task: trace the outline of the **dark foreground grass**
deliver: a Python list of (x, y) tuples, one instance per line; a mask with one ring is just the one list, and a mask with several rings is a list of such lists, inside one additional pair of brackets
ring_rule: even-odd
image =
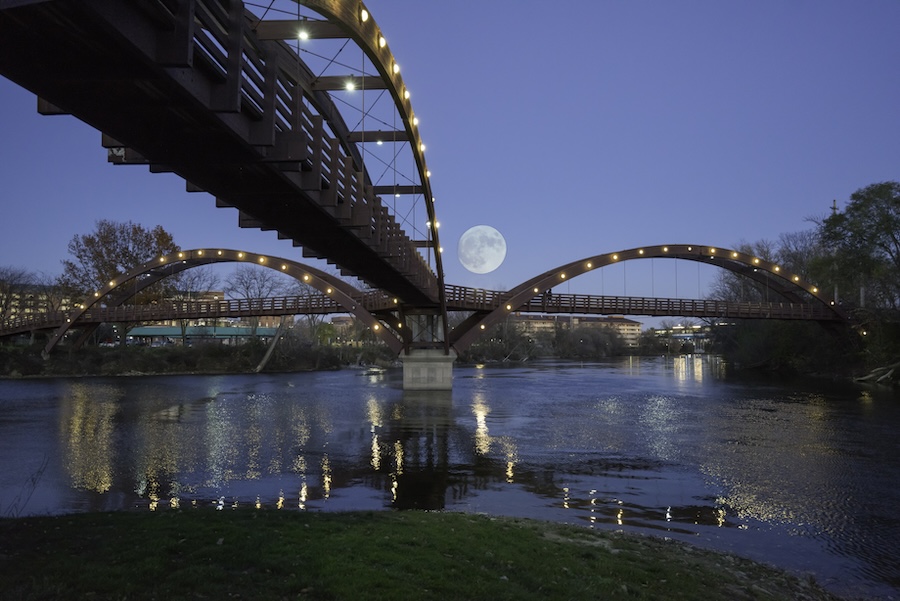
[(690, 599), (738, 601), (748, 599), (834, 599), (812, 583), (764, 566), (661, 539), (600, 532), (558, 524), (452, 513), (389, 512), (347, 513), (311, 513), (246, 510), (242, 511), (191, 510), (154, 513), (125, 512), (0, 520), (0, 599), (260, 599), (419, 600)]

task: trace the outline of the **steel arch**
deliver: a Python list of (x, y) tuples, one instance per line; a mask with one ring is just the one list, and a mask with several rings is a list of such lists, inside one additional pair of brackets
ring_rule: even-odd
[(483, 332), (500, 321), (534, 297), (547, 291), (554, 286), (605, 266), (631, 260), (654, 258), (680, 259), (711, 264), (768, 285), (773, 291), (791, 302), (807, 302), (807, 298), (823, 304), (842, 319), (847, 319), (840, 309), (823, 297), (818, 287), (802, 279), (798, 274), (790, 273), (778, 264), (735, 250), (705, 245), (674, 244), (641, 247), (597, 255), (571, 262), (545, 272), (517, 286), (505, 294), (503, 306), (488, 312), (476, 312), (453, 330), (455, 336), (451, 336), (451, 345), (459, 353), (469, 347)]
[[(444, 277), (437, 217), (435, 212), (430, 171), (427, 167), (424, 154), (425, 148), (419, 128), (419, 123), (412, 108), (409, 91), (401, 75), (399, 66), (381, 29), (364, 3), (358, 0), (292, 0), (298, 4), (305, 6), (333, 21), (357, 44), (377, 70), (382, 82), (390, 93), (397, 111), (400, 116), (415, 162), (428, 219), (427, 228), (432, 239), (431, 253), (434, 258), (443, 331), (448, 332), (448, 327)], [(259, 20), (254, 27), (261, 40), (272, 39), (284, 40), (284, 22)], [(347, 145), (353, 135), (345, 131), (342, 142)], [(289, 34), (292, 38), (297, 35), (293, 28), (288, 27)], [(327, 104), (333, 108), (333, 103), (329, 100)], [(370, 176), (365, 171), (365, 176), (368, 181)], [(354, 147), (353, 154), (358, 157)]]
[(283, 258), (229, 249), (196, 249), (172, 253), (147, 262), (112, 280), (94, 292), (89, 299), (71, 312), (65, 323), (56, 329), (41, 354), (46, 357), (81, 316), (110, 293), (120, 292), (112, 298), (110, 306), (118, 306), (147, 287), (162, 279), (192, 268), (215, 263), (231, 262), (253, 264), (283, 273), (326, 294), (347, 311), (365, 323), (394, 352), (398, 354), (404, 349), (404, 341), (392, 332), (393, 328), (387, 326), (360, 304), (359, 298), (363, 295), (358, 289), (334, 276), (307, 265)]

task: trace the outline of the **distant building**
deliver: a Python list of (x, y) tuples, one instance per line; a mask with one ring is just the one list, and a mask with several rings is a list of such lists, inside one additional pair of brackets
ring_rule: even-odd
[(355, 318), (348, 315), (340, 315), (332, 317), (331, 322), (332, 326), (334, 327), (335, 335), (339, 337), (343, 337), (351, 331), (355, 323)]
[[(185, 337), (188, 341), (217, 342), (228, 345), (235, 345), (252, 339), (252, 328), (236, 325), (214, 326), (188, 326), (185, 331)], [(144, 325), (130, 329), (127, 335), (128, 344), (147, 346), (162, 346), (174, 344), (180, 345), (182, 341), (182, 331), (180, 327), (160, 325)], [(256, 337), (264, 342), (268, 342), (275, 334), (278, 329), (258, 327), (256, 331)]]
[(568, 329), (587, 328), (613, 328), (627, 347), (638, 347), (641, 330), (641, 323), (621, 316), (591, 316), (514, 314), (510, 318), (510, 323), (524, 333), (534, 335), (541, 333), (553, 333), (558, 328)]
[(58, 287), (35, 284), (32, 284), (10, 294), (6, 315), (0, 315), (0, 318), (12, 319), (29, 317), (55, 311), (68, 311), (74, 307), (70, 298), (60, 296)]

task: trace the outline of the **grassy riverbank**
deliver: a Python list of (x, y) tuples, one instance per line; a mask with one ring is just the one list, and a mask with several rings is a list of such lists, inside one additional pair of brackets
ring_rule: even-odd
[(318, 513), (242, 510), (193, 510), (152, 513), (125, 512), (0, 520), (0, 599), (249, 599), (394, 600), (505, 599), (546, 601), (556, 599), (726, 599), (733, 601), (756, 599), (834, 600), (810, 581), (797, 579), (776, 570), (730, 556), (707, 552), (679, 543), (542, 522), (451, 513), (394, 512)]

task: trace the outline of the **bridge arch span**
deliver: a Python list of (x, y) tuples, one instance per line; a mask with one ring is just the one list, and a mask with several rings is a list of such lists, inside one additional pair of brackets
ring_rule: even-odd
[(56, 329), (42, 352), (45, 357), (50, 353), (78, 319), (103, 299), (109, 297), (108, 306), (118, 306), (154, 283), (189, 269), (211, 264), (227, 262), (253, 264), (283, 273), (323, 293), (364, 323), (398, 355), (403, 349), (404, 342), (394, 326), (387, 326), (361, 304), (363, 293), (351, 285), (330, 274), (305, 264), (282, 258), (230, 249), (195, 249), (180, 251), (158, 257), (118, 276), (93, 292), (86, 301), (76, 307), (61, 326)]
[(545, 272), (518, 285), (504, 295), (504, 304), (491, 311), (475, 312), (454, 330), (449, 342), (458, 353), (469, 347), (483, 332), (501, 321), (531, 299), (550, 290), (554, 286), (603, 267), (631, 260), (659, 258), (688, 260), (713, 265), (758, 282), (764, 283), (774, 292), (795, 303), (814, 302), (821, 303), (841, 318), (846, 319), (840, 309), (826, 299), (818, 287), (779, 265), (756, 256), (730, 249), (706, 245), (678, 244), (637, 247), (620, 251), (600, 254), (571, 262)]

